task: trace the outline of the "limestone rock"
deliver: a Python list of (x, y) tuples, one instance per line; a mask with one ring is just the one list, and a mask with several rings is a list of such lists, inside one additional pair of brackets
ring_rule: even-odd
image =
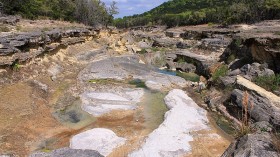
[(87, 112), (95, 116), (99, 116), (103, 114), (107, 113), (113, 110), (131, 110), (136, 108), (137, 107), (137, 103), (140, 102), (141, 99), (144, 94), (144, 93), (143, 89), (121, 89), (123, 90), (118, 90), (107, 92), (95, 92), (87, 91), (83, 93), (80, 97), (82, 101), (82, 109)]
[(241, 76), (237, 76), (237, 81), (236, 79), (237, 84), (241, 86), (246, 88), (248, 90), (252, 91), (256, 93), (262, 97), (266, 98), (267, 99), (273, 104), (278, 107), (280, 107), (280, 97), (279, 97), (276, 95), (270, 92), (269, 92), (262, 88), (258, 86), (252, 82), (246, 79)]
[(47, 70), (48, 73), (52, 79), (53, 80), (54, 80), (58, 77), (56, 76), (59, 75), (63, 70), (63, 69), (60, 65), (56, 64), (54, 64), (50, 66)]
[[(252, 104), (253, 105), (252, 109), (250, 106), (249, 111), (249, 113), (251, 117), (252, 118), (256, 121), (258, 122), (265, 121), (270, 123), (275, 126), (279, 127), (280, 125), (280, 109), (272, 103), (271, 102), (269, 99), (269, 98), (262, 96), (253, 92), (251, 92), (250, 95), (249, 100)], [(231, 101), (236, 104), (240, 107), (242, 107), (242, 101), (244, 93), (244, 92), (238, 89), (234, 89), (231, 95)]]
[(149, 80), (145, 82), (145, 85), (150, 89), (155, 90), (159, 90), (163, 88), (163, 85), (157, 82), (150, 80)]
[(174, 38), (178, 38), (182, 35), (181, 34), (185, 33), (181, 30), (178, 30), (170, 29), (168, 30), (167, 30), (165, 34), (167, 37)]
[[(191, 63), (196, 66), (196, 73), (200, 75), (202, 75), (207, 78), (211, 77), (210, 76), (210, 70), (209, 68), (218, 61), (214, 58), (210, 58), (209, 56), (201, 55), (196, 54), (191, 52), (187, 50), (180, 50), (182, 51), (171, 52), (167, 53), (167, 58), (169, 66), (172, 67), (172, 63), (175, 64), (177, 58), (183, 58), (185, 62), (190, 64)], [(175, 57), (176, 55), (176, 59)]]
[(107, 129), (101, 128), (97, 128), (95, 129), (89, 130), (85, 132), (83, 132), (71, 138), (70, 143), (70, 148), (74, 149), (91, 150), (95, 150), (99, 152), (101, 154), (105, 156), (109, 155), (113, 150), (114, 149), (124, 144), (126, 140), (126, 139), (119, 137), (112, 131)]
[(140, 149), (133, 152), (128, 156), (131, 157), (150, 156), (157, 157), (181, 156), (186, 154), (191, 151), (191, 147), (189, 142), (193, 140), (193, 138), (190, 134), (191, 131), (196, 131), (208, 128), (207, 124), (208, 120), (206, 115), (206, 111), (198, 106), (193, 100), (184, 93), (184, 91), (177, 89), (173, 89), (175, 90), (170, 91), (168, 95), (164, 99), (167, 106), (170, 110), (166, 112), (164, 117), (165, 119), (163, 123), (155, 130), (149, 135)]
[(37, 152), (30, 155), (29, 157), (78, 157), (76, 156), (83, 157), (102, 157), (104, 156), (94, 150), (84, 150), (78, 149), (64, 148), (60, 148), (62, 149), (53, 150), (53, 151), (49, 153), (41, 152)]
[(171, 38), (165, 37), (161, 38), (156, 38), (155, 37), (154, 42), (152, 46), (154, 47), (158, 46), (159, 47), (172, 47), (176, 46), (177, 42), (177, 41)]
[(258, 133), (254, 134), (249, 134), (237, 139), (237, 140), (233, 142), (221, 157), (279, 157), (279, 152), (278, 154), (277, 150), (273, 144), (272, 139), (272, 137), (267, 133), (256, 134)]
[(180, 77), (163, 74), (158, 72), (158, 69), (152, 67), (147, 65), (140, 64), (139, 62), (139, 58), (135, 56), (125, 56), (123, 57), (114, 57), (98, 61), (92, 63), (79, 74), (79, 80), (82, 82), (88, 82), (88, 80), (95, 79), (109, 79), (124, 80), (129, 78), (138, 79), (139, 79), (145, 82), (151, 80), (158, 83), (159, 84), (163, 87), (162, 90), (174, 87), (175, 86), (183, 87), (187, 85), (187, 81)]
[[(34, 58), (41, 54), (45, 52), (50, 52), (56, 50), (62, 46), (66, 47), (67, 46), (73, 44), (84, 42), (86, 37), (94, 36), (96, 34), (92, 28), (77, 28), (73, 29), (55, 29), (50, 31), (44, 32), (23, 32), (6, 35), (0, 35), (0, 65), (10, 65), (17, 60), (23, 62), (29, 59)], [(38, 47), (40, 47), (36, 53), (32, 53), (31, 50)]]

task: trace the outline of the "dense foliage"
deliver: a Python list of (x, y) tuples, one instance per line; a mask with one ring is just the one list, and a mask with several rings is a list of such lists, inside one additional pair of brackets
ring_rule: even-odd
[(116, 3), (114, 2), (107, 8), (104, 3), (99, 0), (0, 0), (3, 4), (3, 9), (4, 13), (13, 15), (18, 14), (26, 18), (32, 19), (45, 18), (58, 19), (70, 21), (78, 21), (89, 25), (102, 24), (106, 24), (113, 21), (113, 15), (117, 13)]
[(121, 18), (115, 20), (115, 25), (118, 27), (126, 27), (146, 25), (156, 25), (154, 24), (166, 25), (170, 27), (174, 26), (183, 25), (192, 25), (210, 23), (220, 23), (225, 25), (229, 24), (238, 23), (250, 23), (266, 19), (280, 19), (280, 0), (171, 0), (149, 11), (139, 15), (135, 15), (127, 17)]

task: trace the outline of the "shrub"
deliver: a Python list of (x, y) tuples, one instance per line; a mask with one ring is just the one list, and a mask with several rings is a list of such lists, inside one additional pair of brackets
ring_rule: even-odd
[(276, 32), (275, 31), (275, 35), (280, 35), (280, 31)]
[(185, 63), (186, 62), (184, 58), (179, 58), (177, 62), (180, 63)]
[(214, 23), (213, 22), (209, 22), (208, 25), (210, 27), (214, 26)]
[(280, 74), (276, 74), (278, 75), (262, 76), (260, 76), (256, 77), (253, 81), (258, 85), (270, 91), (279, 90), (280, 82)]
[(138, 88), (146, 88), (148, 87), (144, 84), (146, 83), (139, 79), (135, 79), (130, 81), (129, 80), (129, 84), (133, 85)]
[(146, 53), (146, 49), (141, 49), (141, 51), (137, 51), (137, 53), (141, 54), (145, 54)]
[(186, 80), (194, 82), (199, 82), (200, 78), (199, 76), (194, 73), (186, 73), (182, 72), (181, 74), (181, 72), (177, 72), (177, 74), (176, 75), (181, 77), (185, 79)]
[(228, 72), (228, 68), (227, 65), (223, 65), (219, 67), (214, 71), (213, 75), (212, 73), (212, 78), (213, 82), (216, 82), (219, 78), (220, 77), (226, 76)]
[(0, 28), (0, 32), (9, 32), (10, 30), (7, 26), (1, 25)]
[(231, 56), (230, 54), (226, 61), (227, 64), (229, 64), (235, 60), (236, 58), (235, 54), (231, 54)]

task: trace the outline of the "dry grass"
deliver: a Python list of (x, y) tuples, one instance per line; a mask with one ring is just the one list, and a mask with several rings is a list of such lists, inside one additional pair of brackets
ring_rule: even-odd
[(250, 119), (250, 112), (253, 108), (254, 107), (252, 102), (249, 100), (249, 96), (250, 96), (248, 92), (246, 90), (243, 96), (242, 103), (242, 114), (241, 125), (240, 129), (239, 136), (242, 136), (248, 134), (251, 130), (250, 121), (249, 123)]
[(276, 131), (272, 134), (272, 139), (275, 139), (273, 140), (272, 141), (272, 142), (276, 149), (279, 154), (280, 152), (280, 133)]

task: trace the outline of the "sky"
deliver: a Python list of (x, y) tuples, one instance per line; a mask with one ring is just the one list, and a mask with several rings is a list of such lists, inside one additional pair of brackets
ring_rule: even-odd
[[(128, 16), (136, 14), (140, 14), (150, 10), (157, 6), (158, 6), (164, 2), (169, 1), (167, 0), (115, 0), (117, 2), (117, 6), (118, 8), (119, 14), (115, 15), (115, 18), (123, 17), (124, 16)], [(109, 5), (113, 0), (100, 0), (106, 3), (106, 5)]]

